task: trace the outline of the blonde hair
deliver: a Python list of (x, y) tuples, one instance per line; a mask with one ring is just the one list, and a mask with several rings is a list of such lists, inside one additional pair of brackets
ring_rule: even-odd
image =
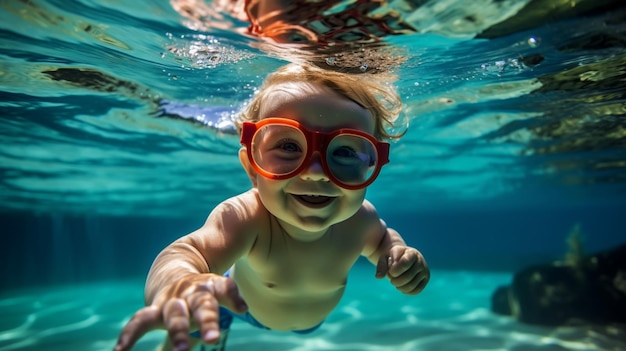
[(287, 83), (302, 82), (324, 86), (338, 94), (357, 103), (371, 112), (375, 119), (375, 128), (374, 137), (380, 140), (387, 139), (399, 139), (407, 130), (397, 133), (392, 133), (388, 131), (393, 128), (402, 108), (402, 103), (400, 98), (392, 84), (392, 77), (380, 75), (373, 76), (368, 74), (351, 74), (327, 70), (308, 64), (287, 64), (269, 75), (262, 86), (249, 103), (240, 113), (236, 122), (238, 129), (243, 121), (258, 121), (260, 108), (268, 98), (276, 85)]

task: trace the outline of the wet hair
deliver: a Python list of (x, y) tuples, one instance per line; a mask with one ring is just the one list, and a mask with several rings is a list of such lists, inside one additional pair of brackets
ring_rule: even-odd
[(284, 66), (269, 75), (263, 84), (251, 100), (240, 113), (236, 122), (239, 129), (242, 121), (258, 121), (260, 108), (269, 98), (275, 87), (282, 84), (297, 83), (305, 83), (323, 86), (369, 110), (375, 119), (375, 128), (374, 137), (380, 140), (387, 139), (399, 139), (406, 131), (406, 127), (399, 133), (390, 132), (394, 127), (402, 108), (402, 102), (393, 85), (393, 76), (387, 75), (351, 74), (328, 70), (313, 65), (297, 63)]

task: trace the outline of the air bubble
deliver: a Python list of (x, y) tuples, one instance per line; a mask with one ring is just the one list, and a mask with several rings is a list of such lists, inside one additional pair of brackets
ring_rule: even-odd
[(528, 45), (533, 48), (539, 46), (541, 40), (539, 39), (541, 38), (534, 37), (530, 37), (527, 41)]

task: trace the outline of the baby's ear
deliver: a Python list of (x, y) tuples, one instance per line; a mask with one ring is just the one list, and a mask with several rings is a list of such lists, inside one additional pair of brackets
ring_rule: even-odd
[(240, 162), (247, 174), (249, 178), (252, 183), (252, 185), (255, 189), (257, 186), (257, 182), (256, 180), (257, 174), (250, 162), (247, 155), (247, 150), (245, 147), (241, 147), (239, 151), (239, 156)]

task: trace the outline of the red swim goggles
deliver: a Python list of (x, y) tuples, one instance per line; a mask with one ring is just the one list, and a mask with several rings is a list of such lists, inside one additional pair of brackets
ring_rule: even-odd
[(389, 143), (379, 141), (371, 135), (362, 131), (353, 129), (339, 129), (329, 133), (310, 130), (294, 120), (282, 118), (266, 118), (256, 122), (244, 122), (242, 127), (241, 142), (247, 149), (247, 155), (252, 166), (258, 173), (267, 178), (277, 180), (284, 180), (295, 176), (303, 171), (312, 161), (313, 152), (319, 152), (322, 166), (325, 173), (332, 182), (345, 189), (353, 190), (365, 188), (375, 180), (383, 166), (389, 162)]

